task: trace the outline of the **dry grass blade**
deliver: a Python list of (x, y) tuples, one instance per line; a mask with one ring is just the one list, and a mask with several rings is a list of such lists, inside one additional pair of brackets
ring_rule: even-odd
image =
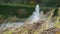
[(60, 6), (58, 10), (58, 14), (60, 17)]
[(59, 22), (60, 16), (58, 16), (56, 20), (56, 24), (55, 22), (54, 27), (56, 27), (60, 29), (60, 20)]
[(56, 27), (60, 29), (60, 6), (58, 10), (58, 15), (56, 20), (56, 24), (55, 22), (54, 27)]
[(49, 23), (49, 22), (52, 17), (54, 10), (53, 11), (52, 9), (51, 14), (48, 18), (46, 22), (46, 30), (47, 30), (49, 26), (48, 27)]

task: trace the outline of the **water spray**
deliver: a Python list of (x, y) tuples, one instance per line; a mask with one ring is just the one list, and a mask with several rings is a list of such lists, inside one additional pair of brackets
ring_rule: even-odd
[(37, 4), (35, 8), (35, 10), (31, 16), (30, 15), (29, 22), (32, 23), (37, 22), (39, 19), (39, 4)]

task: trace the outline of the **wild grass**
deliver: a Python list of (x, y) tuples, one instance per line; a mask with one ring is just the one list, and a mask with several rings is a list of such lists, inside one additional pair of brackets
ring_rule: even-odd
[(60, 12), (59, 14), (60, 10), (60, 8), (59, 6), (58, 15), (56, 19), (56, 24), (55, 22), (54, 26), (60, 29), (59, 25), (60, 27)]
[[(5, 31), (4, 34), (14, 34), (12, 33), (19, 34), (39, 34), (46, 30), (48, 30), (49, 25), (51, 18), (52, 20), (52, 16), (54, 11), (54, 8), (52, 11), (51, 9), (51, 13), (47, 20), (44, 22), (45, 23), (39, 26), (40, 27), (36, 26), (38, 27), (35, 31), (33, 27), (31, 30), (34, 30), (29, 33), (30, 30), (28, 28), (30, 27), (26, 27), (29, 25), (27, 23), (27, 26), (23, 27), (25, 26), (21, 26), (24, 28), (20, 31), (17, 30), (17, 33), (16, 31), (15, 33), (16, 30), (14, 30)], [(53, 29), (55, 27), (59, 29), (60, 29), (60, 12), (59, 14), (60, 10), (59, 8), (58, 15), (54, 24), (54, 25)], [(60, 31), (56, 33), (56, 34), (60, 34)], [(19, 27), (19, 29), (20, 29), (20, 28)], [(21, 33), (21, 31), (22, 31), (22, 32)]]

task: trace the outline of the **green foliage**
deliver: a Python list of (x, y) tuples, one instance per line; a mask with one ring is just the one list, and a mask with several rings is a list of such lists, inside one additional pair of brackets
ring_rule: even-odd
[(7, 16), (1, 15), (0, 14), (0, 18), (5, 18)]
[[(23, 17), (28, 17), (30, 14), (31, 16), (31, 14), (34, 10), (35, 5), (31, 6), (33, 5), (29, 4), (29, 1), (33, 1), (36, 3), (38, 1), (30, 0), (7, 0), (9, 1), (5, 0), (0, 0), (0, 14), (2, 14), (6, 16), (10, 15), (14, 16), (12, 15), (16, 15), (21, 18), (21, 17), (25, 18)], [(44, 10), (45, 9), (47, 8), (48, 9), (52, 7), (55, 7), (55, 9), (57, 5), (60, 5), (60, 1), (59, 3), (60, 0), (42, 0), (38, 3), (40, 4), (40, 8)], [(17, 9), (21, 9), (22, 8), (26, 10), (25, 13), (23, 11), (21, 15), (20, 13), (20, 17), (18, 13), (17, 15)], [(32, 2), (32, 3), (33, 3), (34, 2)], [(23, 13), (24, 13), (24, 14), (23, 15)]]
[[(10, 16), (15, 16), (15, 15), (20, 18), (24, 18), (29, 16), (33, 11), (33, 8), (24, 7), (23, 5), (23, 7), (19, 6), (21, 7), (17, 6), (13, 7), (15, 6), (4, 6), (6, 5), (2, 6), (4, 5), (0, 6), (0, 14), (1, 14), (7, 17), (7, 16), (12, 15)], [(26, 11), (21, 10), (23, 11), (21, 11), (18, 10), (23, 9)], [(18, 11), (19, 11), (19, 12), (20, 14), (17, 13)], [(20, 15), (20, 16), (19, 17), (19, 15)]]

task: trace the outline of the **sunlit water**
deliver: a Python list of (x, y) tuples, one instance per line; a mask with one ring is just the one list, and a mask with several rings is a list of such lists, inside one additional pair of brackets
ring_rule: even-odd
[(17, 26), (17, 27), (21, 26), (24, 22), (11, 22), (13, 23), (9, 22), (8, 23), (2, 24), (1, 27), (8, 27)]
[(2, 23), (1, 28), (5, 29), (4, 28), (14, 27), (18, 27), (17, 28), (23, 25), (25, 23), (23, 22), (11, 22), (13, 23), (9, 22), (4, 24), (3, 25)]

